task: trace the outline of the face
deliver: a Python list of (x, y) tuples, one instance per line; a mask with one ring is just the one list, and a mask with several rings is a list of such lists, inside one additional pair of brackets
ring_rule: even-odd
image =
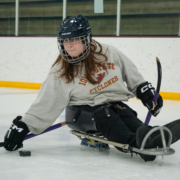
[(71, 57), (77, 57), (85, 50), (85, 46), (82, 41), (81, 38), (76, 38), (69, 40), (70, 39), (64, 40), (64, 43), (63, 44), (66, 51)]

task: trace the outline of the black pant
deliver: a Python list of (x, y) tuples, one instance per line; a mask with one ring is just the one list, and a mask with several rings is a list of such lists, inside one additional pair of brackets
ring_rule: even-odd
[[(136, 112), (131, 109), (130, 107), (125, 104), (121, 102), (117, 104), (121, 105), (117, 109), (114, 105), (109, 107), (108, 106), (110, 116), (107, 116), (107, 114), (104, 108), (95, 113), (95, 118), (97, 129), (104, 137), (111, 141), (119, 142), (120, 143), (125, 144), (129, 144), (132, 146), (136, 147), (136, 143), (135, 138), (137, 129), (141, 126), (145, 124), (137, 118), (137, 116)], [(163, 126), (168, 127), (172, 134), (172, 140), (171, 145), (180, 139), (180, 119), (178, 119)], [(159, 131), (157, 131), (150, 136), (154, 137), (156, 136), (156, 140), (155, 142), (156, 146), (160, 147), (164, 146), (162, 144), (161, 136)], [(169, 134), (165, 131), (166, 142), (169, 138)], [(122, 151), (122, 149), (118, 148), (117, 149)]]
[[(114, 102), (114, 105), (110, 105), (109, 107), (105, 107), (101, 109), (95, 113), (95, 118), (97, 129), (104, 137), (111, 141), (119, 142), (120, 143), (125, 144), (129, 144), (131, 140), (135, 137), (135, 134), (138, 128), (143, 125), (143, 122), (138, 119), (136, 115), (137, 115), (135, 111), (134, 111), (122, 102), (118, 102), (119, 106), (117, 106)], [(105, 108), (108, 108), (110, 116), (108, 116), (106, 111)]]
[[(125, 104), (121, 102), (116, 102), (108, 104), (100, 105), (93, 107), (86, 105), (79, 106), (75, 106), (77, 109), (80, 108), (88, 112), (91, 112), (94, 116), (95, 122), (93, 120), (92, 123), (95, 123), (96, 129), (96, 133), (97, 131), (101, 133), (104, 137), (111, 141), (118, 142), (124, 144), (128, 144), (134, 147), (136, 147), (136, 140), (135, 142), (136, 133), (137, 129), (143, 125), (144, 123), (137, 118), (137, 113), (128, 106)], [(167, 127), (171, 130), (173, 137), (172, 143), (173, 143), (180, 139), (180, 119), (175, 121), (174, 121), (165, 125)], [(153, 133), (153, 137), (158, 136), (160, 136), (160, 131)], [(77, 122), (74, 122), (70, 124), (73, 126), (69, 128), (75, 129), (75, 126)], [(84, 117), (81, 122), (84, 125), (86, 125), (86, 120), (85, 122)], [(162, 143), (160, 139), (160, 146), (158, 143), (158, 147), (162, 147)], [(117, 149), (122, 151), (121, 147)], [(82, 118), (78, 119), (76, 120), (78, 121)], [(158, 138), (161, 139), (161, 137)], [(116, 105), (118, 104), (119, 106)], [(84, 130), (79, 130), (82, 131)]]

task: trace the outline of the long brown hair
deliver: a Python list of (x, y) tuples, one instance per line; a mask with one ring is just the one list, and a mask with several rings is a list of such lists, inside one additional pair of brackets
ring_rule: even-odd
[[(60, 75), (59, 74), (58, 78), (65, 77), (67, 83), (70, 83), (75, 80), (73, 79), (79, 74), (79, 70), (80, 72), (82, 71), (83, 63), (85, 63), (85, 67), (86, 75), (87, 80), (92, 84), (97, 84), (98, 82), (93, 77), (93, 76), (95, 72), (95, 65), (98, 65), (104, 68), (104, 63), (108, 60), (106, 55), (102, 53), (102, 48), (101, 44), (94, 40), (92, 40), (90, 47), (90, 53), (85, 61), (80, 64), (80, 66), (76, 65), (74, 65), (63, 60), (63, 58), (59, 55), (56, 60), (52, 66), (52, 68), (55, 64), (59, 64), (61, 62), (62, 65), (60, 69), (56, 71), (58, 73), (59, 71)], [(98, 46), (99, 46), (99, 50), (97, 51)], [(106, 71), (108, 70), (106, 69), (105, 69)]]

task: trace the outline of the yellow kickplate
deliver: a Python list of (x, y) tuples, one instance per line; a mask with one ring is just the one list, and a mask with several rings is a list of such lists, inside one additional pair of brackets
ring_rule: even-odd
[(22, 82), (7, 81), (0, 81), (0, 87), (16, 88), (30, 89), (34, 89), (39, 90), (42, 84), (43, 83), (36, 83)]
[[(22, 82), (6, 81), (0, 81), (0, 87), (16, 88), (32, 89), (34, 89), (39, 90), (42, 84), (43, 83), (36, 83)], [(180, 93), (168, 92), (160, 92), (160, 96), (161, 95), (163, 99), (170, 100), (175, 100), (180, 101)]]
[(168, 92), (160, 92), (160, 96), (161, 95), (163, 99), (170, 100), (175, 100), (180, 101), (180, 93)]

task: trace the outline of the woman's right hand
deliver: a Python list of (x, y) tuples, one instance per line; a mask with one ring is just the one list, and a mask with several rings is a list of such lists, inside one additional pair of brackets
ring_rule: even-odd
[(21, 116), (17, 116), (13, 121), (12, 125), (11, 126), (7, 132), (4, 138), (4, 148), (9, 151), (14, 151), (18, 149), (23, 147), (23, 144), (22, 143), (25, 138), (25, 136), (31, 131), (29, 131), (27, 126), (24, 122), (20, 121), (22, 118)]

